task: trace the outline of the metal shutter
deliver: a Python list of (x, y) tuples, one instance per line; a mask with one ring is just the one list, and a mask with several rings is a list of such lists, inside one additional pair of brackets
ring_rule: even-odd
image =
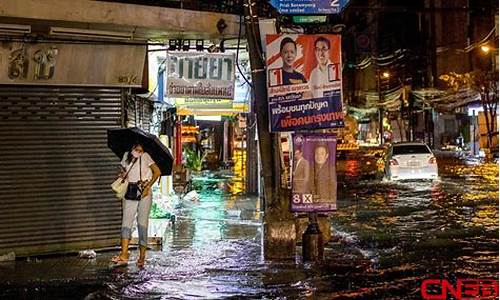
[(120, 89), (24, 87), (0, 86), (0, 253), (13, 251), (19, 256), (47, 253), (66, 252), (89, 248), (118, 245), (121, 222), (121, 204), (111, 193), (110, 184), (116, 178), (119, 160), (107, 147), (106, 128), (120, 128), (121, 106)]

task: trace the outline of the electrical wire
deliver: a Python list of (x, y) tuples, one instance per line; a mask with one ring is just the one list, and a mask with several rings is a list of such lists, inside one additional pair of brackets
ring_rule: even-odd
[(248, 85), (252, 88), (253, 88), (253, 86), (246, 77), (241, 70), (239, 63), (239, 53), (241, 38), (242, 17), (242, 16), (240, 13), (239, 18), (239, 28), (237, 44), (236, 61), (236, 65), (238, 70), (240, 74)]

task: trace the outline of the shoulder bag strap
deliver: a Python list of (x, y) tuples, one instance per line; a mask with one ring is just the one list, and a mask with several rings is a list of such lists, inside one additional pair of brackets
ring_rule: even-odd
[(128, 175), (136, 161), (138, 160), (136, 159), (130, 166), (129, 170), (126, 172), (122, 181), (123, 182), (126, 178), (127, 180)]

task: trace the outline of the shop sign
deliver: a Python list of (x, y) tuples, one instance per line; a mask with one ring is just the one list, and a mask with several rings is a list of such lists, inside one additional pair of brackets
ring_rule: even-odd
[(337, 14), (341, 12), (344, 7), (348, 4), (349, 0), (271, 0), (271, 5), (275, 7), (281, 14)]
[(336, 210), (337, 190), (336, 159), (336, 147), (337, 139), (335, 134), (328, 134), (311, 133), (307, 134), (292, 134), (293, 146), (292, 189), (291, 210), (295, 212), (324, 212)]
[(358, 143), (354, 142), (355, 143), (341, 143), (337, 144), (337, 150), (358, 150), (359, 148), (359, 147)]
[(193, 109), (231, 109), (233, 106), (233, 100), (229, 99), (221, 99), (199, 98), (177, 98), (175, 101), (176, 107), (181, 107)]
[(267, 73), (267, 79), (269, 103), (270, 131), (286, 131), (309, 130), (324, 128), (344, 127), (344, 115), (342, 105), (341, 39), (339, 35), (326, 34), (322, 35), (302, 35), (298, 34), (284, 35), (273, 34), (266, 35)]
[(234, 99), (234, 91), (235, 63), (234, 54), (193, 52), (169, 52), (167, 55), (167, 84), (166, 93), (168, 97), (177, 98), (205, 98), (228, 99)]
[(72, 44), (55, 43), (45, 44), (14, 42), (7, 42), (4, 47), (0, 47), (0, 83), (7, 84), (61, 85), (77, 85), (114, 86), (141, 87), (142, 81), (146, 51), (146, 47), (142, 45), (106, 45)]

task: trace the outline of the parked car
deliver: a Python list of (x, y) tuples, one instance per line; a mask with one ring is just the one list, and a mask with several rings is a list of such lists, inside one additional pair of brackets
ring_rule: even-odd
[(436, 158), (430, 149), (426, 144), (418, 142), (403, 142), (391, 144), (390, 148), (389, 146), (385, 170), (387, 180), (423, 179), (438, 179), (438, 168)]

